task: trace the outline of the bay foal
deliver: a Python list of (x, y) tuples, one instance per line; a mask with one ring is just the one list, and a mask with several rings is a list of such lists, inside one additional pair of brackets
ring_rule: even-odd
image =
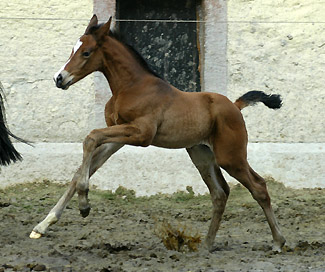
[(186, 148), (192, 161), (197, 168), (209, 189), (213, 205), (213, 211), (211, 223), (205, 241), (207, 248), (211, 250), (224, 211), (229, 192), (229, 188), (222, 174), (220, 167), (224, 169), (245, 186), (263, 209), (272, 233), (275, 247), (279, 250), (284, 245), (285, 240), (280, 231), (270, 203), (270, 198), (263, 178), (253, 171), (247, 161), (247, 134), (244, 121), (240, 109), (256, 102), (262, 102), (269, 107), (277, 108), (281, 106), (280, 96), (275, 95), (269, 96), (261, 92), (250, 92), (243, 96), (233, 103), (224, 96), (213, 93), (187, 93), (183, 92), (156, 76), (149, 68), (140, 55), (127, 45), (119, 40), (110, 30), (111, 19), (103, 25), (99, 25), (95, 14), (91, 20), (84, 34), (77, 42), (68, 61), (55, 75), (56, 86), (66, 90), (70, 86), (94, 71), (99, 71), (104, 74), (110, 85), (113, 96), (106, 104), (105, 113), (107, 127), (93, 130), (85, 139), (83, 145), (83, 160), (68, 189), (45, 219), (34, 228), (30, 237), (39, 239), (49, 226), (59, 220), (63, 210), (73, 195), (77, 191), (81, 215), (85, 217), (89, 214), (90, 208), (88, 199), (89, 179), (95, 172), (113, 154), (126, 144), (145, 147), (151, 145), (166, 148)]

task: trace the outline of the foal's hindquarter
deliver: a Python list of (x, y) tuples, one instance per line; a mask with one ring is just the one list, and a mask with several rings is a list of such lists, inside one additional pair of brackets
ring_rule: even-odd
[[(229, 193), (229, 188), (220, 169), (221, 167), (246, 187), (262, 208), (264, 212), (272, 232), (275, 248), (279, 251), (286, 241), (279, 230), (270, 202), (270, 198), (264, 180), (252, 170), (247, 161), (247, 135), (244, 121), (240, 109), (245, 107), (245, 99), (234, 105), (226, 96), (210, 93), (184, 93), (154, 75), (144, 66), (139, 64), (133, 54), (120, 42), (107, 34), (110, 26), (110, 21), (103, 26), (97, 26), (97, 17), (94, 15), (87, 29), (85, 35), (81, 37), (77, 46), (66, 66), (57, 75), (55, 80), (58, 87), (65, 89), (96, 69), (102, 71), (109, 82), (113, 95), (107, 104), (105, 110), (106, 128), (93, 130), (85, 139), (83, 145), (83, 159), (80, 167), (74, 176), (67, 190), (45, 219), (34, 228), (30, 237), (39, 239), (49, 226), (57, 221), (75, 192), (78, 194), (80, 212), (83, 217), (88, 216), (90, 209), (88, 198), (89, 184), (89, 178), (117, 151), (125, 144), (145, 147), (151, 145), (166, 148), (186, 148), (190, 157), (210, 191), (213, 207), (212, 219), (205, 241), (206, 246), (211, 250), (226, 204)], [(94, 68), (85, 65), (89, 63), (102, 65)], [(253, 102), (264, 102), (261, 98), (255, 99)], [(92, 56), (97, 59), (92, 62)], [(71, 71), (77, 71), (74, 76)], [(90, 46), (94, 51), (89, 51)], [(264, 98), (268, 96), (263, 93)], [(77, 69), (78, 64), (81, 68)], [(95, 27), (93, 31), (89, 30)]]

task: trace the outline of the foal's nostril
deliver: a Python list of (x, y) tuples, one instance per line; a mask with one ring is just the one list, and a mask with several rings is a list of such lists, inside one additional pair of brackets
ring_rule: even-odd
[(62, 75), (60, 73), (57, 77), (57, 81), (63, 82), (62, 81)]
[(60, 74), (55, 78), (57, 79), (54, 79), (58, 88), (59, 87), (62, 85), (62, 79), (63, 79), (61, 74)]

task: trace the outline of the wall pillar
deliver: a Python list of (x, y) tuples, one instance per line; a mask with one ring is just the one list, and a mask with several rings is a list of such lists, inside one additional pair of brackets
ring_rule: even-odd
[[(220, 93), (226, 95), (227, 95), (227, 69), (228, 71), (227, 62), (227, 0), (203, 0), (199, 11), (198, 18), (201, 22), (199, 25), (200, 60), (201, 72), (201, 90), (203, 91)], [(94, 76), (95, 94), (95, 102), (94, 111), (95, 117), (94, 128), (105, 127), (104, 110), (105, 105), (111, 96), (111, 92), (108, 84), (102, 73), (96, 72)], [(111, 15), (115, 19), (116, 9), (116, 0), (94, 0), (93, 12), (98, 16), (100, 23), (106, 22)], [(115, 24), (114, 19), (112, 24)]]
[(204, 25), (200, 27), (200, 38), (201, 50), (201, 66), (202, 64), (201, 73), (202, 91), (213, 92), (219, 93), (227, 96), (227, 76), (228, 78), (227, 56), (227, 0), (203, 0), (202, 3), (200, 13), (200, 20), (202, 20)]

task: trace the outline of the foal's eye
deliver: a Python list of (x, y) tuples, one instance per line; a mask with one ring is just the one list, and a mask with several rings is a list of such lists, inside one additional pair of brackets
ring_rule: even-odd
[(82, 56), (86, 58), (90, 56), (90, 52), (86, 51), (82, 53)]

